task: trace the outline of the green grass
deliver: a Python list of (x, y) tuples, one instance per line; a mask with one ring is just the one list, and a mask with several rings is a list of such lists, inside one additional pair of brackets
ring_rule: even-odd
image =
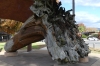
[(92, 48), (90, 47), (91, 52), (94, 53), (99, 53), (100, 55), (100, 49)]
[[(32, 43), (32, 49), (39, 49), (45, 46), (46, 45), (42, 42), (35, 42), (37, 43)], [(4, 46), (6, 42), (0, 42), (0, 48), (3, 48), (4, 51)], [(27, 49), (27, 45), (26, 47), (22, 48), (23, 49)]]
[(0, 48), (3, 48), (4, 51), (4, 48), (5, 42), (0, 42)]
[[(47, 46), (42, 42), (35, 42), (37, 43), (32, 43), (32, 49), (39, 49), (45, 47), (43, 46)], [(91, 52), (95, 53), (99, 53), (100, 55), (100, 49), (95, 49), (90, 47)], [(0, 42), (0, 48), (3, 48), (2, 51), (3, 49), (4, 51), (4, 46), (6, 42)], [(27, 45), (26, 47), (22, 48), (23, 49), (27, 49)]]

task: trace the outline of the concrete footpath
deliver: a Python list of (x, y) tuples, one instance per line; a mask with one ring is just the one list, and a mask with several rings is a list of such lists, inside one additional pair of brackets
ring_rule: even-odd
[[(19, 50), (18, 52), (18, 56), (12, 57), (5, 57), (4, 55), (4, 51), (0, 52), (0, 66), (55, 66), (53, 65), (57, 63), (56, 62), (52, 60), (50, 56), (49, 55), (47, 50), (33, 50), (30, 52), (26, 52), (26, 50)], [(85, 63), (80, 63), (70, 64), (65, 65), (67, 66), (100, 66), (100, 54), (90, 53), (89, 56), (89, 62)]]

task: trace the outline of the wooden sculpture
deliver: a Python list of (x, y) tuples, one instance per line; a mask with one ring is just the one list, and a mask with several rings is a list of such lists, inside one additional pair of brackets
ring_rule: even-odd
[[(9, 5), (11, 8), (9, 7), (9, 11), (10, 10), (8, 13), (4, 12), (0, 13), (0, 17), (5, 18), (8, 18), (17, 20), (21, 21), (25, 21), (25, 22), (22, 26), (18, 33), (11, 39), (7, 42), (5, 46), (5, 50), (8, 52), (14, 52), (23, 47), (29, 44), (30, 43), (35, 42), (41, 40), (45, 38), (46, 40), (46, 42), (45, 42), (47, 45), (48, 51), (50, 54), (53, 60), (56, 60), (61, 63), (75, 62), (79, 61), (79, 58), (83, 58), (87, 56), (90, 51), (87, 44), (86, 44), (82, 38), (78, 36), (78, 27), (73, 19), (75, 15), (70, 14), (70, 11), (72, 11), (72, 9), (67, 11), (66, 12), (64, 7), (61, 7), (61, 2), (56, 2), (56, 0), (34, 0), (34, 5), (33, 2), (30, 0), (13, 0), (9, 2), (8, 0), (1, 0), (0, 2), (0, 6), (1, 5), (1, 2), (5, 3), (6, 5), (10, 3), (10, 2), (12, 3), (16, 3), (15, 7), (16, 5), (17, 9), (15, 9), (15, 12), (13, 12), (12, 8), (12, 5)], [(0, 10), (4, 8), (8, 8), (4, 6), (1, 6), (0, 7)], [(21, 13), (19, 14), (17, 13), (16, 10), (19, 12)], [(6, 14), (10, 15), (7, 17)], [(25, 11), (24, 13), (22, 12)], [(20, 5), (19, 3), (20, 1)], [(17, 17), (18, 15), (18, 19)], [(3, 15), (4, 14), (6, 15)]]

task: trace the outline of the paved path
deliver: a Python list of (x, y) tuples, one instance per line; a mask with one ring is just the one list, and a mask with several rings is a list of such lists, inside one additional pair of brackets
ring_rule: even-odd
[[(30, 52), (26, 52), (26, 50), (22, 51), (19, 51), (18, 56), (14, 57), (4, 57), (4, 53), (3, 50), (0, 54), (0, 66), (54, 66), (54, 65), (56, 62), (52, 60), (47, 51), (48, 50), (33, 50)], [(100, 59), (99, 61), (100, 57), (100, 54), (96, 54), (92, 53), (89, 55), (89, 62), (85, 63), (80, 63), (72, 64), (68, 64), (68, 66), (100, 66)]]

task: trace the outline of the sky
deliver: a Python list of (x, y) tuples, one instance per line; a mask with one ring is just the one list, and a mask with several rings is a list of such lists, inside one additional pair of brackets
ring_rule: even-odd
[[(75, 19), (77, 23), (81, 23), (85, 24), (86, 27), (91, 27), (100, 28), (100, 0), (75, 0)], [(65, 7), (66, 10), (68, 10), (72, 9), (72, 0), (60, 0), (62, 3), (62, 7)]]

